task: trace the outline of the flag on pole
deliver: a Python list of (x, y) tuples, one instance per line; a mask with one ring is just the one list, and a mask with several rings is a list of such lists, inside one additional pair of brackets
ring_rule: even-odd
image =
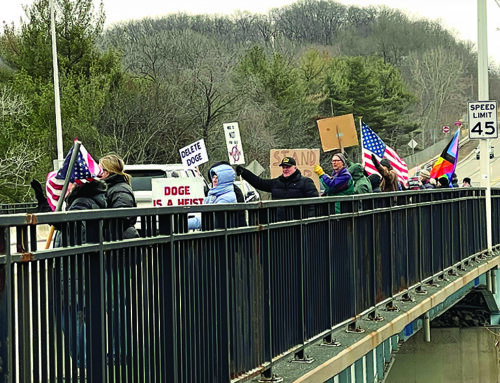
[(459, 141), (459, 128), (456, 132), (454, 135), (441, 154), (441, 155), (434, 164), (430, 172), (430, 177), (433, 178), (438, 179), (441, 177), (446, 176), (450, 182), (458, 161)]
[[(98, 163), (91, 156), (84, 147), (82, 144), (80, 147), (75, 164), (70, 174), (69, 182), (74, 183), (83, 183), (91, 181), (95, 177), (99, 175), (102, 171)], [(46, 189), (47, 199), (50, 206), (53, 211), (55, 210), (59, 199), (62, 193), (64, 183), (73, 151), (74, 147), (72, 146), (67, 155), (64, 161), (62, 168), (57, 171), (50, 172), (47, 176)]]
[(407, 185), (408, 181), (408, 168), (406, 164), (393, 149), (386, 145), (380, 137), (374, 132), (363, 122), (361, 122), (362, 148), (362, 160), (364, 168), (368, 174), (378, 173), (371, 159), (373, 153), (379, 162), (383, 157), (388, 160), (393, 168), (396, 172), (399, 180), (403, 185)]

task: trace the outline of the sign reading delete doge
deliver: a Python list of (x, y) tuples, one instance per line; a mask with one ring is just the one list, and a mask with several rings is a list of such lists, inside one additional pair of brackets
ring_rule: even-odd
[(353, 114), (344, 115), (317, 120), (318, 127), (322, 144), (322, 148), (325, 152), (336, 149), (343, 149), (347, 147), (358, 145), (358, 140), (357, 133), (354, 121)]
[(320, 189), (319, 178), (314, 172), (314, 165), (319, 164), (320, 158), (320, 149), (272, 149), (270, 152), (270, 170), (271, 178), (279, 177), (282, 173), (282, 168), (279, 166), (283, 157), (293, 157), (297, 163), (297, 167), (301, 172), (301, 174), (310, 178), (313, 180), (319, 192)]

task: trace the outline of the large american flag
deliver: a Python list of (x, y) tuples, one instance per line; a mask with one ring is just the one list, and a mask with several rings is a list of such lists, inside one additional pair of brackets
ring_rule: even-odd
[(371, 159), (371, 154), (373, 153), (379, 162), (383, 158), (387, 158), (396, 172), (401, 183), (406, 186), (408, 182), (408, 168), (406, 164), (393, 149), (386, 145), (380, 137), (369, 128), (369, 126), (362, 122), (361, 130), (362, 138), (362, 150), (363, 166), (368, 174), (378, 173)]
[[(99, 175), (102, 171), (98, 163), (92, 158), (83, 145), (80, 145), (80, 147), (78, 155), (70, 176), (69, 183), (83, 183), (91, 181), (95, 177)], [(70, 160), (74, 149), (74, 145), (68, 153), (60, 170), (51, 172), (47, 176), (46, 189), (47, 199), (49, 204), (53, 211), (55, 210), (59, 199), (62, 193), (65, 178), (68, 171)]]

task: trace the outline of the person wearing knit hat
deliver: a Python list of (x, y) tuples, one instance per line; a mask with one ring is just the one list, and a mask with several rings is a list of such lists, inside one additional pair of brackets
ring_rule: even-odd
[(347, 195), (354, 194), (354, 183), (350, 174), (346, 166), (346, 157), (341, 153), (337, 153), (332, 156), (332, 161), (333, 173), (329, 177), (324, 171), (320, 165), (315, 165), (314, 171), (319, 177), (320, 182), (325, 190), (322, 196)]
[(424, 169), (419, 172), (419, 177), (420, 185), (421, 183), (420, 189), (433, 189), (436, 187), (431, 183), (430, 182), (430, 172)]
[(381, 177), (377, 173), (373, 173), (368, 176), (368, 180), (370, 181), (372, 187), (372, 191), (375, 192), (381, 192), (380, 185), (381, 181)]
[(399, 186), (398, 177), (396, 171), (392, 167), (388, 159), (384, 158), (379, 162), (373, 154), (371, 156), (373, 164), (379, 173), (383, 177), (380, 185), (382, 192), (391, 192), (399, 190)]

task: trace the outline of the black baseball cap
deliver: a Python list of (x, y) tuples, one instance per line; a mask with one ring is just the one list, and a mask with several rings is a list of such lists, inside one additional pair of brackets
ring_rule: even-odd
[(296, 166), (296, 162), (294, 158), (292, 157), (284, 157), (281, 162), (279, 166), (281, 167), (284, 166)]

